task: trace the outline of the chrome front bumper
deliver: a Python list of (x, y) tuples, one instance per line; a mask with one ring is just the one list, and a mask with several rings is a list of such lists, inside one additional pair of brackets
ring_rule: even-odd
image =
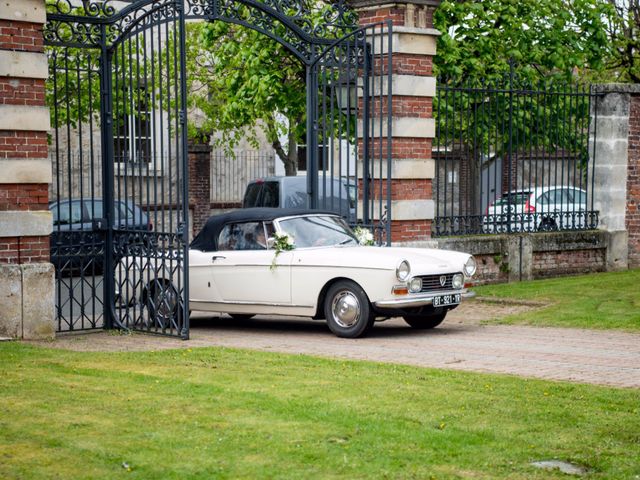
[(455, 291), (431, 292), (427, 294), (409, 294), (400, 298), (387, 299), (374, 302), (374, 305), (378, 308), (382, 309), (386, 308), (393, 309), (432, 305), (434, 297), (438, 297), (444, 295), (449, 295), (457, 293), (461, 293), (461, 300), (467, 300), (476, 296), (475, 292), (464, 290), (460, 292)]

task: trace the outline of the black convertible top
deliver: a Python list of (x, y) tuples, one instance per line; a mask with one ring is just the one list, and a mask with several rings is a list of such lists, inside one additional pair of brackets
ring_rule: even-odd
[(248, 208), (236, 210), (222, 214), (213, 216), (209, 218), (201, 230), (190, 244), (190, 248), (203, 251), (217, 251), (217, 243), (219, 235), (225, 225), (233, 223), (239, 223), (255, 221), (272, 221), (278, 218), (301, 215), (316, 214), (326, 214), (335, 216), (335, 212), (328, 212), (319, 210), (301, 209), (265, 208)]

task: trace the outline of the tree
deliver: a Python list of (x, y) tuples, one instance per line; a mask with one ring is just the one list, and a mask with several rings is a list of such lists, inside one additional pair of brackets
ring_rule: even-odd
[(439, 76), (455, 81), (465, 78), (490, 80), (498, 78), (509, 71), (509, 61), (517, 62), (519, 76), (532, 80), (551, 76), (571, 79), (575, 74), (591, 70), (600, 71), (605, 67), (604, 60), (610, 56), (610, 42), (607, 34), (606, 21), (610, 14), (610, 7), (602, 0), (499, 0), (467, 1), (444, 0), (434, 15), (434, 26), (443, 33), (438, 40), (438, 54), (435, 59), (435, 70)]
[[(218, 132), (218, 144), (230, 150), (242, 137), (256, 143), (259, 128), (263, 131), (284, 165), (286, 175), (296, 175), (298, 166), (298, 146), (306, 141), (306, 66), (283, 44), (256, 30), (232, 23), (218, 21), (205, 23), (190, 23), (187, 28), (187, 60), (189, 99), (189, 108), (201, 114), (200, 122), (193, 127), (200, 132)], [(304, 20), (314, 33), (326, 39), (338, 38), (358, 26), (356, 15), (351, 11), (341, 12), (343, 7), (319, 0), (305, 3), (303, 13), (294, 9), (291, 14)], [(291, 40), (293, 35), (285, 25), (275, 22), (272, 26), (274, 35)], [(240, 7), (247, 17), (251, 17), (248, 7)], [(333, 122), (351, 121), (341, 117)], [(281, 141), (282, 136), (287, 139), (284, 145)]]
[[(281, 44), (252, 29), (222, 22), (208, 23), (190, 23), (187, 29), (187, 75), (190, 111), (199, 113), (201, 117), (196, 126), (192, 121), (191, 135), (196, 135), (195, 130), (211, 133), (218, 132), (222, 136), (216, 141), (226, 148), (231, 149), (244, 137), (256, 143), (258, 128), (262, 129), (283, 163), (287, 175), (296, 175), (298, 163), (297, 147), (304, 137), (306, 131), (305, 124), (306, 94), (304, 65)], [(287, 136), (287, 145), (281, 145), (280, 136)]]
[(612, 43), (612, 53), (608, 59), (607, 66), (611, 74), (611, 78), (616, 81), (640, 83), (640, 0), (607, 0), (609, 5), (607, 31)]

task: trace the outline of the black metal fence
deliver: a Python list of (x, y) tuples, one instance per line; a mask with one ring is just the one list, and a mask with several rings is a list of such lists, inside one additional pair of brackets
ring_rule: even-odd
[(248, 183), (256, 179), (275, 175), (275, 167), (276, 159), (273, 150), (238, 150), (231, 152), (220, 150), (213, 150), (211, 161), (211, 201), (214, 207), (226, 208), (240, 206)]
[(589, 141), (590, 130), (595, 121), (591, 116), (592, 93), (589, 86), (549, 83), (531, 83), (517, 79), (513, 70), (503, 80), (491, 83), (454, 83), (440, 79), (434, 108), (437, 124), (433, 153), (436, 164), (436, 177), (434, 182), (435, 212), (433, 236), (512, 233), (561, 230), (580, 230), (597, 228), (599, 213), (593, 210), (593, 194), (595, 151)]

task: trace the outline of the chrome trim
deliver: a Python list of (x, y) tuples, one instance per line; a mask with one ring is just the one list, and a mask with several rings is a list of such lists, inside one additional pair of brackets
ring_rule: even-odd
[(191, 302), (196, 302), (206, 304), (238, 305), (261, 306), (281, 307), (298, 308), (315, 308), (315, 305), (304, 305), (288, 304), (278, 303), (258, 302), (254, 301), (250, 302), (226, 301), (219, 300), (215, 301), (207, 300), (202, 300), (191, 298), (188, 300)]
[(476, 296), (475, 292), (471, 291), (444, 291), (442, 292), (432, 292), (427, 295), (412, 295), (410, 294), (401, 298), (382, 300), (374, 302), (374, 305), (379, 308), (391, 308), (416, 307), (430, 305), (433, 303), (433, 298), (439, 296), (460, 293), (461, 295), (461, 300), (467, 300)]

